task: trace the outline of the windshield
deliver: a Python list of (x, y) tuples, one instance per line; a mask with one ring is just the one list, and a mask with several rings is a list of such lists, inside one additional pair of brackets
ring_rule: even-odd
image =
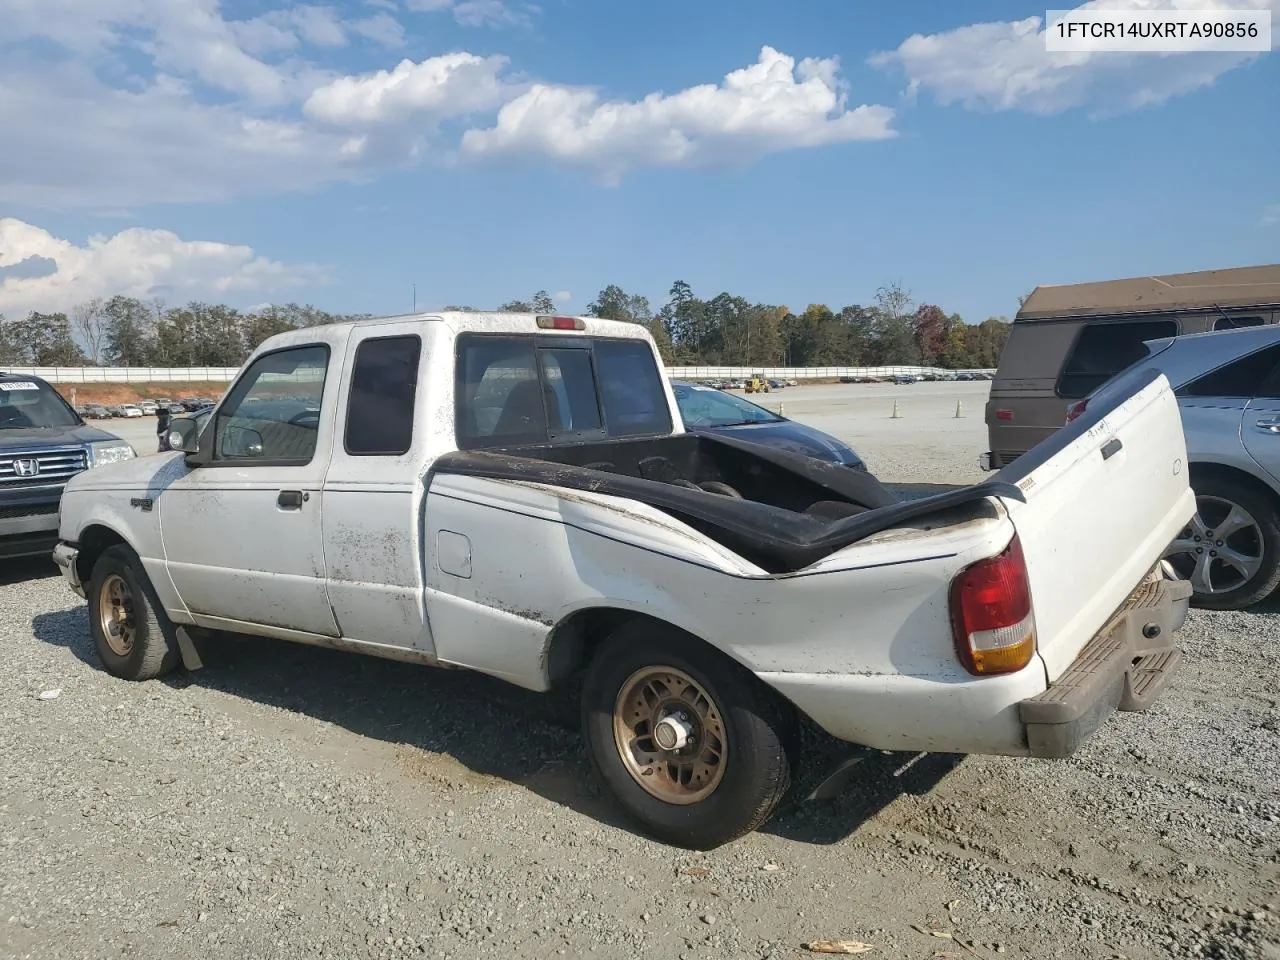
[(65, 428), (79, 425), (79, 418), (63, 399), (49, 386), (33, 380), (0, 381), (0, 429), (43, 428)]
[(694, 386), (686, 384), (673, 384), (672, 388), (683, 420), (687, 426), (719, 427), (768, 422), (781, 422), (783, 418), (757, 405), (739, 397), (711, 388)]

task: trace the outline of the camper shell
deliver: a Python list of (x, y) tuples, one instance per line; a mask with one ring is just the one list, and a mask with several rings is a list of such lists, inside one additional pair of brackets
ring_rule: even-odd
[(1265, 265), (1064, 285), (1040, 285), (1027, 297), (1013, 321), (985, 410), (990, 449), (982, 458), (983, 469), (1001, 469), (1063, 426), (1068, 408), (1143, 356), (1145, 341), (1194, 333), (1280, 323), (1280, 264)]

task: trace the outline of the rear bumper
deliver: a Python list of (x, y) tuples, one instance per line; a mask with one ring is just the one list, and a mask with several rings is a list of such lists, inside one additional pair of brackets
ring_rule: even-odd
[(1071, 755), (1117, 710), (1147, 710), (1164, 689), (1181, 660), (1181, 651), (1170, 642), (1185, 620), (1192, 591), (1190, 582), (1153, 577), (1144, 582), (1103, 630), (1084, 649), (1071, 666), (1047, 690), (1018, 704), (1018, 714), (1025, 730), (1030, 756), (1057, 759)]

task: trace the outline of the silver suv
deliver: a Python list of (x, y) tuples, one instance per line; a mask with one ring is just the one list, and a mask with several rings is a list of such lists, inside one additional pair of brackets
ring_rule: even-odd
[[(1192, 582), (1194, 604), (1210, 609), (1240, 609), (1270, 596), (1280, 584), (1280, 326), (1265, 327), (1204, 333), (1147, 341), (1147, 355), (1127, 368), (1131, 371), (1147, 368), (1165, 374), (1178, 398), (1187, 444), (1190, 482), (1197, 496), (1198, 514), (1165, 554), (1180, 576)], [(1069, 409), (1068, 422), (1082, 414), (1091, 400), (1109, 391), (1112, 380)]]

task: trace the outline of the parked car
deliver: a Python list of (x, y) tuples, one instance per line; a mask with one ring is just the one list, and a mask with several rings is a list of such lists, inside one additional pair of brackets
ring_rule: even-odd
[(834, 437), (803, 424), (796, 422), (736, 395), (676, 380), (671, 385), (684, 426), (691, 432), (734, 437), (866, 471), (866, 464), (851, 447)]
[(135, 456), (133, 448), (122, 439), (86, 423), (52, 386), (39, 377), (0, 373), (0, 558), (35, 556), (48, 557), (57, 541), (58, 511), (65, 484), (70, 477), (96, 466)]
[(190, 411), (196, 410), (208, 405), (209, 402), (203, 398), (193, 396), (180, 399), (178, 402), (185, 410)]
[[(1145, 356), (1129, 368), (1133, 372), (1165, 375), (1177, 395), (1187, 446), (1187, 470), (1197, 501), (1197, 514), (1172, 543), (1166, 555), (1180, 575), (1192, 582), (1194, 604), (1211, 609), (1241, 609), (1268, 597), (1280, 586), (1280, 326), (1265, 326), (1188, 335), (1152, 341), (1144, 345)], [(1068, 409), (1067, 422), (1080, 417), (1107, 392), (1109, 383)]]
[(120, 407), (121, 416), (125, 418), (140, 418), (144, 415), (142, 410), (139, 406), (131, 404), (125, 404)]
[(154, 416), (158, 413), (159, 406), (157, 402), (153, 400), (142, 400), (137, 405), (143, 414), (147, 416)]
[(110, 414), (106, 407), (98, 404), (91, 404), (85, 407), (84, 419), (110, 419)]
[(763, 824), (787, 795), (804, 716), (862, 757), (868, 749), (1061, 757), (1075, 752), (1115, 709), (1144, 710), (1161, 694), (1179, 661), (1174, 635), (1185, 619), (1189, 584), (1162, 576), (1161, 551), (1195, 512), (1177, 404), (1164, 381), (1133, 381), (1033, 451), (1018, 473), (932, 497), (901, 502), (868, 474), (736, 438), (685, 433), (653, 339), (642, 325), (589, 318), (457, 313), (343, 322), (278, 333), (255, 349), (204, 430), (185, 427), (182, 450), (77, 475), (65, 492), (55, 558), (70, 586), (88, 599), (91, 638), (106, 671), (137, 682), (201, 660), (190, 631), (216, 630), (324, 645), (398, 660), (468, 669), (575, 701), (595, 773), (629, 815), (662, 841), (703, 849), (723, 844)]

